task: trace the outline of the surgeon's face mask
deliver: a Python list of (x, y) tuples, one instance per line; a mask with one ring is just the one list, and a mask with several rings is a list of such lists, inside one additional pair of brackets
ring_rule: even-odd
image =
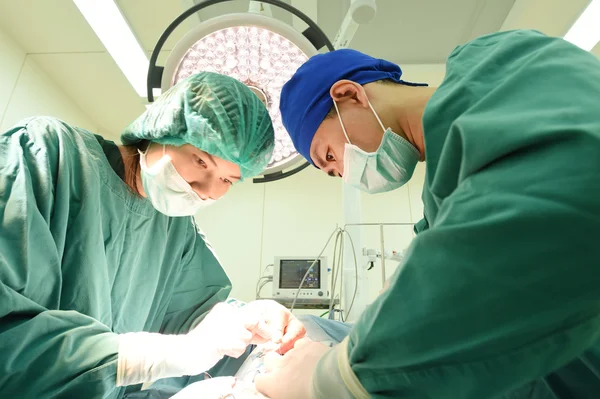
[(379, 117), (369, 101), (370, 107), (384, 132), (381, 144), (375, 152), (366, 152), (350, 142), (335, 100), (334, 104), (343, 131), (348, 143), (345, 144), (343, 178), (346, 183), (362, 191), (374, 194), (393, 190), (402, 186), (409, 181), (420, 158), (420, 153), (410, 142), (393, 132), (390, 128), (385, 129)]
[(171, 157), (166, 153), (165, 146), (163, 146), (163, 156), (152, 167), (148, 167), (146, 161), (146, 154), (148, 150), (144, 153), (140, 152), (141, 176), (144, 190), (149, 199), (156, 210), (170, 217), (192, 216), (201, 208), (214, 203), (213, 199), (202, 200), (193, 189), (177, 171), (171, 161)]

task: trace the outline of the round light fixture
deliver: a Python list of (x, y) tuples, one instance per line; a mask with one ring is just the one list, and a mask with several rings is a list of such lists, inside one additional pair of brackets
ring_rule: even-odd
[(283, 86), (309, 57), (317, 53), (317, 49), (325, 45), (331, 50), (333, 46), (318, 27), (307, 17), (289, 5), (276, 0), (264, 1), (285, 8), (310, 24), (306, 32), (300, 33), (292, 27), (278, 20), (268, 16), (252, 13), (222, 15), (204, 22), (187, 33), (176, 45), (169, 55), (164, 68), (156, 66), (156, 57), (168, 35), (178, 25), (201, 6), (226, 1), (226, 0), (201, 3), (193, 7), (177, 19), (167, 30), (157, 45), (151, 58), (148, 80), (148, 93), (149, 101), (153, 101), (152, 88), (159, 88), (164, 92), (181, 80), (201, 71), (215, 72), (233, 77), (247, 85), (266, 106), (273, 123), (275, 134), (275, 150), (263, 178), (255, 179), (255, 183), (276, 180), (294, 174), (308, 166), (308, 162), (288, 172), (283, 171), (293, 166), (302, 160), (283, 125), (279, 109), (279, 98)]

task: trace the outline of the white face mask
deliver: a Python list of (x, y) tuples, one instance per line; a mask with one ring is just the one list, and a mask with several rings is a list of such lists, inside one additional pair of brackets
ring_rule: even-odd
[(370, 107), (384, 132), (381, 144), (375, 152), (366, 152), (350, 142), (339, 112), (336, 101), (335, 106), (342, 129), (348, 142), (345, 146), (343, 180), (348, 184), (358, 189), (372, 194), (390, 191), (402, 186), (409, 181), (420, 158), (420, 153), (411, 143), (390, 129), (385, 129), (379, 117), (369, 101)]
[(156, 210), (170, 217), (192, 216), (202, 207), (212, 204), (215, 200), (210, 199), (202, 200), (189, 184), (185, 181), (177, 171), (171, 161), (171, 157), (166, 153), (165, 146), (163, 146), (163, 157), (149, 168), (146, 162), (146, 154), (148, 150), (144, 153), (140, 152), (140, 156), (141, 176), (144, 190), (149, 199)]

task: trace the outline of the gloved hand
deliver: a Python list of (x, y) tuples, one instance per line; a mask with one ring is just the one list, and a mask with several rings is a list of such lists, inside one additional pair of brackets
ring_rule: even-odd
[(270, 341), (276, 346), (275, 350), (280, 354), (284, 354), (294, 347), (294, 343), (305, 336), (306, 330), (303, 324), (286, 308), (280, 304), (272, 300), (257, 300), (247, 304), (241, 309), (248, 313), (248, 317), (253, 320), (257, 318), (261, 321), (257, 328), (253, 331), (252, 344), (261, 344)]
[(216, 305), (199, 325), (187, 334), (183, 335), (167, 335), (142, 332), (121, 334), (120, 338), (117, 377), (117, 386), (121, 386), (154, 381), (158, 379), (188, 375), (197, 375), (209, 369), (225, 356), (238, 357), (244, 353), (246, 348), (251, 342), (254, 332), (263, 331), (267, 328), (255, 312), (251, 312), (225, 303), (221, 303)]
[(266, 373), (257, 375), (255, 379), (255, 385), (258, 392), (272, 399), (307, 399), (311, 398), (312, 379), (318, 362), (330, 348), (320, 343), (305, 338), (296, 342), (295, 347), (284, 356), (280, 356), (271, 352), (265, 356), (264, 361)]

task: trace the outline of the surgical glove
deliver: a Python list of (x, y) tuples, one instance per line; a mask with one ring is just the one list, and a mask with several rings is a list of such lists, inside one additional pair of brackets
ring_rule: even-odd
[(281, 355), (292, 349), (296, 341), (305, 336), (306, 330), (303, 324), (286, 308), (280, 304), (272, 300), (257, 300), (247, 304), (243, 309), (247, 312), (254, 314), (267, 326), (266, 330), (258, 329), (255, 333), (252, 340), (252, 344), (263, 344), (269, 342)]
[(273, 399), (307, 399), (311, 398), (312, 383), (313, 374), (321, 357), (331, 349), (327, 346), (313, 341), (307, 338), (303, 338), (295, 343), (294, 348), (285, 355), (280, 356), (272, 352), (266, 355), (264, 359), (265, 373), (259, 374), (255, 377), (255, 384), (257, 391), (266, 396)]
[(117, 376), (117, 386), (122, 386), (154, 381), (165, 378), (199, 374), (209, 369), (225, 356), (240, 357), (252, 340), (253, 332), (260, 328), (260, 321), (254, 312), (244, 312), (239, 308), (225, 303), (221, 303), (216, 305), (199, 325), (187, 334), (183, 335), (166, 335), (146, 332), (128, 333), (120, 335)]

